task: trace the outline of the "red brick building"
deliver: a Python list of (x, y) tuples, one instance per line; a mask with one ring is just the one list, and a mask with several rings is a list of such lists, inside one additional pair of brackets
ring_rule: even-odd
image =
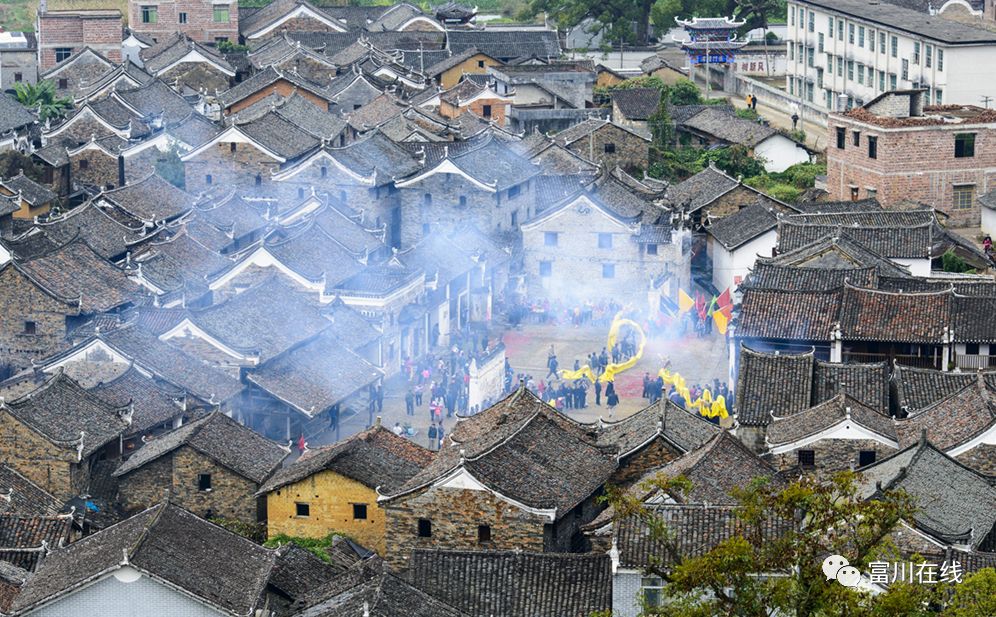
[(202, 43), (215, 43), (225, 40), (237, 43), (239, 38), (238, 1), (234, 0), (230, 2), (206, 0), (129, 0), (129, 28), (138, 34), (161, 40), (174, 33), (182, 32), (195, 41)]
[(949, 105), (925, 106), (924, 90), (886, 92), (860, 108), (843, 113), (832, 113), (828, 120), (829, 139), (827, 148), (828, 188), (831, 200), (854, 200), (874, 197), (887, 207), (911, 201), (929, 205), (950, 215), (951, 226), (977, 226), (981, 223), (978, 197), (996, 188), (996, 111), (974, 106)]
[(47, 70), (87, 47), (101, 54), (114, 63), (120, 63), (122, 59), (122, 13), (114, 9), (70, 10), (47, 11), (43, 3), (39, 8), (36, 25), (38, 45), (38, 69), (40, 73)]

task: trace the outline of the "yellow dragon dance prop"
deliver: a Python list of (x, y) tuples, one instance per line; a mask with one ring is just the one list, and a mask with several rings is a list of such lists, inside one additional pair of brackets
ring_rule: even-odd
[[(699, 398), (692, 402), (689, 390), (683, 377), (665, 367), (660, 370), (658, 374), (662, 379), (666, 390), (673, 385), (686, 403), (686, 409), (696, 412), (705, 417), (727, 418), (729, 414), (726, 407), (725, 398), (721, 395), (714, 399), (710, 390), (705, 389)], [(624, 312), (620, 311), (614, 317), (608, 335), (606, 349), (612, 349), (617, 342), (620, 329), (624, 326), (630, 326), (638, 333), (640, 340), (636, 354), (622, 363), (611, 363), (607, 365), (604, 372), (597, 379), (603, 383), (612, 382), (617, 375), (635, 366), (643, 356), (646, 340), (645, 334), (638, 323), (622, 316)], [(565, 380), (588, 379), (593, 383), (597, 380), (590, 366), (586, 364), (575, 370), (560, 370), (560, 377)]]

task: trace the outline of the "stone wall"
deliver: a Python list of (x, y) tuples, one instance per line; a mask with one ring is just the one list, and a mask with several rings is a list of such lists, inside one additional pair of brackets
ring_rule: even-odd
[[(40, 289), (11, 265), (0, 270), (0, 312), (4, 317), (0, 322), (0, 362), (9, 364), (18, 369), (30, 367), (31, 362), (51, 354), (60, 347), (66, 334), (66, 317), (76, 313), (76, 309), (54, 299)], [(30, 332), (29, 322), (33, 323), (34, 333)]]
[(612, 169), (618, 166), (627, 171), (645, 170), (648, 168), (649, 140), (612, 124), (607, 124), (592, 133), (589, 137), (585, 137), (574, 142), (567, 146), (569, 150), (587, 159), (600, 163), (605, 169)]
[[(254, 186), (258, 174), (262, 183), (270, 182), (271, 173), (279, 167), (279, 163), (249, 143), (236, 143), (236, 150), (231, 152), (230, 143), (222, 142), (213, 145), (193, 159), (185, 162), (185, 176), (187, 192), (194, 194), (218, 185), (248, 187)], [(207, 181), (207, 175), (211, 175), (211, 183)]]
[[(238, 4), (236, 0), (229, 5), (229, 20), (225, 22), (214, 22), (214, 4), (209, 0), (178, 0), (174, 2), (158, 3), (158, 16), (157, 23), (151, 24), (142, 23), (141, 14), (141, 6), (146, 3), (140, 0), (129, 1), (129, 26), (134, 32), (155, 38), (164, 38), (175, 32), (183, 32), (193, 40), (203, 43), (215, 43), (218, 38), (226, 38), (235, 43), (238, 39)], [(186, 23), (181, 24), (179, 18), (181, 12), (186, 13)]]
[(78, 184), (89, 184), (105, 189), (119, 186), (118, 161), (117, 156), (111, 156), (99, 148), (91, 147), (70, 156), (71, 178)]
[[(269, 535), (284, 534), (303, 537), (322, 538), (334, 531), (348, 536), (363, 546), (383, 555), (385, 550), (385, 512), (377, 503), (377, 493), (367, 486), (332, 471), (324, 470), (310, 477), (267, 494), (267, 522)], [(354, 519), (354, 504), (366, 504), (366, 519)], [(309, 517), (297, 516), (296, 503), (307, 503), (309, 507)]]
[(859, 468), (859, 452), (864, 451), (872, 451), (876, 453), (875, 460), (879, 461), (895, 453), (895, 449), (873, 440), (823, 439), (796, 450), (770, 456), (771, 463), (780, 471), (799, 469), (798, 450), (814, 450), (815, 468), (802, 468), (802, 473), (813, 474), (822, 479), (826, 479), (836, 472)]
[[(544, 552), (544, 528), (549, 519), (522, 510), (486, 492), (452, 488), (431, 488), (385, 503), (386, 519), (386, 562), (395, 569), (403, 569), (412, 550), (416, 548), (432, 548), (466, 550), (517, 550), (537, 552)], [(431, 520), (432, 537), (418, 537), (418, 519)], [(478, 525), (491, 526), (491, 543), (478, 543)]]
[(662, 438), (658, 437), (651, 443), (634, 453), (621, 460), (617, 469), (609, 480), (609, 484), (620, 486), (625, 486), (635, 482), (648, 473), (678, 458), (682, 454)]
[[(996, 125), (964, 123), (968, 128), (953, 124), (914, 127), (884, 128), (857, 122), (846, 115), (832, 114), (829, 120), (827, 150), (827, 187), (831, 200), (874, 197), (887, 208), (905, 200), (917, 201), (934, 207), (950, 215), (949, 225), (955, 227), (979, 226), (981, 216), (978, 197), (996, 188)], [(961, 133), (975, 133), (974, 157), (955, 158), (955, 135)], [(970, 208), (955, 208), (954, 186), (974, 186), (974, 199)], [(877, 137), (877, 158), (870, 158), (868, 136)], [(844, 148), (837, 148), (837, 128), (844, 129)], [(858, 146), (854, 142), (854, 133), (858, 131)]]
[[(212, 459), (187, 446), (182, 446), (176, 450), (145, 466), (120, 478), (119, 492), (129, 510), (140, 510), (160, 502), (164, 493), (168, 490), (174, 503), (202, 517), (223, 517), (251, 523), (257, 522), (257, 499), (253, 496), (260, 486), (220, 465)], [(199, 489), (199, 474), (211, 474), (211, 489), (207, 491)]]
[(37, 485), (61, 499), (67, 499), (75, 495), (74, 487), (80, 484), (73, 469), (76, 465), (76, 449), (66, 449), (57, 447), (5, 411), (0, 411), (0, 462), (9, 466)]

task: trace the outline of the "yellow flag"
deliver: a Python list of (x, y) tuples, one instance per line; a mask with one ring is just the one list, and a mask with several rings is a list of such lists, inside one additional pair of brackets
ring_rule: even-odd
[(679, 310), (682, 314), (688, 311), (694, 306), (694, 300), (683, 290), (679, 289), (678, 296), (678, 300)]
[(721, 311), (715, 311), (713, 314), (713, 318), (716, 324), (718, 330), (720, 334), (726, 334), (728, 325), (728, 319), (725, 314)]

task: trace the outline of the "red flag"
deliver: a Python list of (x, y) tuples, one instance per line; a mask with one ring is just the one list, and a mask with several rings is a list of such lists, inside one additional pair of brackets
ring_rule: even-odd
[(732, 301), (729, 287), (722, 294), (720, 294), (717, 300), (717, 305), (721, 308), (731, 305)]
[(718, 309), (717, 311), (723, 314), (728, 322), (732, 317), (732, 305), (728, 305)]

